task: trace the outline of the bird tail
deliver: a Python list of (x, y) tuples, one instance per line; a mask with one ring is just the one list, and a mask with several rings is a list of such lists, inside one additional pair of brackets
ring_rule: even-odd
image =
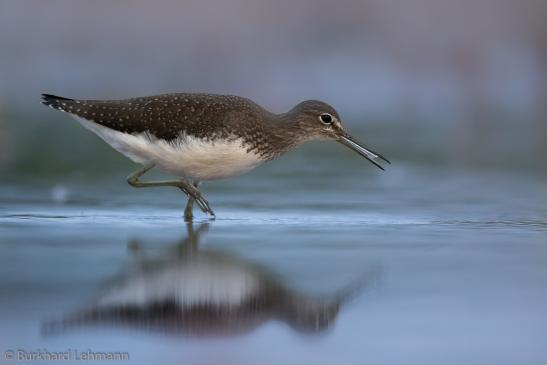
[(41, 94), (42, 98), (41, 103), (54, 109), (62, 111), (66, 111), (65, 105), (66, 106), (76, 100), (68, 98), (67, 98), (49, 94)]

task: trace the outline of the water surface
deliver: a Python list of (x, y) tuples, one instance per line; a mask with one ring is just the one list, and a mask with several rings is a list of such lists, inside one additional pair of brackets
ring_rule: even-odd
[(39, 181), (21, 180), (0, 187), (0, 341), (3, 350), (94, 351), (128, 352), (135, 363), (364, 364), (544, 364), (547, 358), (544, 342), (547, 332), (547, 188), (541, 176), (394, 165), (385, 173), (364, 168), (359, 160), (325, 169), (326, 161), (268, 166), (248, 176), (203, 187), (218, 216), (212, 223), (200, 216), (192, 226), (181, 221), (184, 199), (178, 191), (167, 189), (135, 190), (125, 185), (122, 173), (96, 179), (71, 178), (62, 182), (54, 177)]

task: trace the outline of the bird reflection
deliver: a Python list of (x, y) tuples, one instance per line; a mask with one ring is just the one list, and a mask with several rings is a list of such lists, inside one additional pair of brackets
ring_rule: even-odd
[[(109, 326), (133, 328), (199, 337), (206, 336), (227, 336), (248, 333), (267, 321), (277, 320), (285, 323), (300, 333), (320, 333), (331, 327), (344, 303), (362, 289), (367, 280), (362, 278), (337, 293), (321, 297), (306, 295), (285, 285), (282, 280), (268, 270), (245, 259), (221, 252), (199, 248), (199, 241), (209, 228), (209, 224), (201, 224), (195, 231), (192, 224), (187, 224), (188, 236), (159, 258), (140, 257), (139, 263), (126, 273), (110, 281), (101, 292), (92, 306), (45, 324), (44, 329), (46, 334), (58, 333), (65, 330), (93, 326)], [(141, 256), (140, 244), (133, 240), (128, 246)]]

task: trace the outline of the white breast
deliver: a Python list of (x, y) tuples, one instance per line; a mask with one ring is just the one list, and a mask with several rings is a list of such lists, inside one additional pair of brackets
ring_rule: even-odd
[(147, 133), (135, 134), (122, 133), (82, 118), (75, 117), (83, 126), (95, 133), (115, 149), (137, 163), (146, 163), (151, 162), (157, 165), (160, 169), (175, 175), (197, 181), (215, 180), (237, 175), (247, 172), (265, 161), (255, 152), (248, 152), (242, 139), (236, 137), (225, 140), (210, 141), (183, 134), (175, 140), (169, 141), (155, 138)]

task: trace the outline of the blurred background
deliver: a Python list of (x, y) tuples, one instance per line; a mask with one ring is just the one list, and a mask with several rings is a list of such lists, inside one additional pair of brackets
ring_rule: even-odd
[[(419, 164), (441, 164), (446, 167), (527, 172), (534, 174), (547, 168), (547, 2), (536, 0), (366, 0), (318, 1), (266, 0), (116, 1), (24, 0), (14, 1), (0, 0), (0, 172), (5, 176), (37, 174), (107, 173), (128, 163), (67, 117), (39, 105), (39, 93), (46, 92), (74, 98), (121, 98), (179, 91), (229, 93), (249, 97), (271, 110), (282, 113), (301, 100), (315, 98), (325, 100), (337, 108), (348, 126), (363, 140), (393, 160)], [(324, 149), (309, 147), (313, 153)]]
[[(97, 350), (130, 351), (136, 363), (255, 364), (492, 364), (547, 364), (547, 313), (547, 4), (546, 0), (130, 0), (0, 0), (0, 324), (0, 349)], [(240, 177), (205, 184), (200, 188), (218, 215), (193, 256), (181, 254), (181, 242), (190, 242), (202, 228), (182, 225), (185, 196), (176, 189), (131, 189), (124, 178), (137, 167), (66, 115), (40, 105), (41, 92), (83, 99), (123, 98), (179, 91), (227, 93), (249, 97), (273, 112), (284, 112), (302, 100), (316, 98), (333, 104), (353, 135), (394, 162), (382, 172), (337, 143), (312, 143)], [(175, 317), (180, 314), (173, 302), (204, 304), (247, 283), (250, 277), (264, 291), (239, 312), (229, 305), (230, 340), (201, 341), (184, 338), (185, 322), (179, 326), (183, 335), (149, 333), (152, 321), (166, 318), (162, 306), (157, 314), (138, 299), (144, 293), (160, 293)], [(118, 283), (106, 296), (124, 298), (123, 293), (136, 293), (138, 314), (129, 329), (125, 320), (44, 337), (43, 324), (89, 307), (100, 295), (105, 284)], [(186, 283), (190, 294), (179, 290)]]

